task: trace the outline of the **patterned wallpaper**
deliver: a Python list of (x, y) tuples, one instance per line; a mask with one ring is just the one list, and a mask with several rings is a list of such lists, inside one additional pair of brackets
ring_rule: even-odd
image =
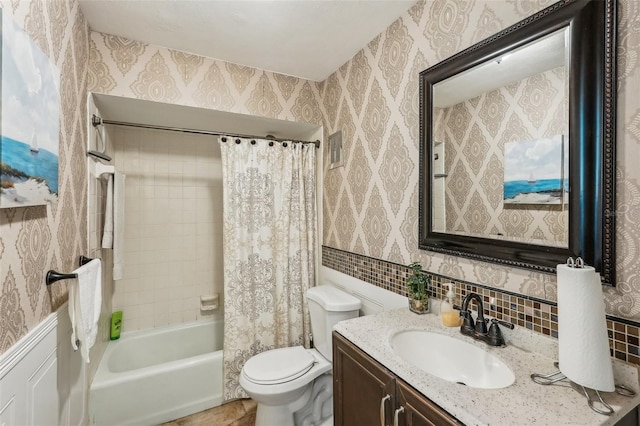
[(90, 41), (90, 64), (88, 78), (88, 90), (111, 95), (232, 112), (320, 125), (322, 120), (316, 83), (305, 80), (203, 57), (106, 34), (91, 32)]
[(87, 245), (86, 231), (87, 193), (85, 143), (86, 139), (86, 95), (87, 91), (233, 112), (321, 125), (318, 83), (228, 63), (90, 31), (76, 1), (31, 1), (3, 0), (3, 11), (14, 16), (41, 48), (52, 57), (61, 71), (61, 90), (62, 104), (60, 156), (60, 178), (61, 186), (58, 203), (53, 206), (0, 210), (0, 266), (2, 285), (0, 296), (0, 354), (6, 350), (67, 299), (66, 283), (62, 281), (48, 289), (44, 284), (44, 274), (51, 268), (63, 271), (75, 269), (78, 256), (85, 253)]
[(549, 205), (505, 206), (503, 202), (504, 151), (506, 142), (531, 140), (568, 134), (568, 120), (565, 90), (565, 67), (560, 67), (522, 80), (435, 112), (438, 119), (434, 131), (444, 143), (444, 172), (449, 174), (445, 179), (446, 221), (446, 230), (484, 236), (501, 234), (508, 238), (531, 241), (547, 245), (567, 245), (568, 237), (567, 227), (568, 211), (559, 205)]
[[(46, 290), (43, 282), (46, 269), (71, 270), (86, 247), (86, 164), (85, 157), (86, 91), (193, 106), (322, 125), (326, 136), (342, 128), (345, 151), (345, 166), (323, 172), (324, 245), (402, 264), (417, 260), (434, 273), (548, 300), (556, 300), (554, 276), (417, 250), (418, 176), (418, 72), (550, 4), (553, 0), (507, 0), (503, 2), (452, 0), (420, 1), (323, 82), (318, 83), (241, 66), (90, 31), (75, 0), (1, 0), (4, 12), (12, 15), (61, 69), (60, 199), (54, 206), (0, 210), (0, 354), (67, 299), (65, 282)], [(640, 144), (640, 98), (633, 95), (640, 90), (640, 26), (640, 2), (621, 0), (619, 21), (617, 217), (618, 287), (606, 289), (607, 312), (630, 319), (640, 319), (640, 214), (640, 169), (633, 164)]]
[(44, 285), (44, 277), (47, 270), (52, 268), (64, 272), (76, 269), (78, 257), (86, 251), (86, 207), (87, 203), (85, 146), (86, 134), (86, 80), (89, 51), (89, 29), (76, 0), (53, 1), (39, 0), (28, 1), (2, 0), (3, 13), (12, 16), (56, 65), (60, 71), (61, 110), (59, 144), (59, 200), (51, 205), (0, 210), (0, 354), (67, 300), (67, 282), (61, 281), (48, 288)]
[[(550, 301), (556, 300), (555, 276), (418, 250), (418, 72), (551, 4), (552, 0), (508, 0), (504, 1), (424, 0), (419, 2), (321, 84), (321, 105), (326, 122), (325, 136), (342, 128), (346, 166), (329, 170), (325, 156), (323, 206), (324, 226), (323, 245), (401, 264), (419, 260), (426, 271)], [(640, 143), (640, 98), (636, 95), (640, 89), (640, 1), (619, 0), (617, 144), (617, 287), (604, 289), (608, 313), (630, 319), (640, 320), (640, 213), (640, 170), (636, 165)], [(498, 139), (509, 133), (523, 134), (517, 125), (498, 132)], [(509, 220), (514, 227), (519, 227), (526, 218), (514, 214)]]

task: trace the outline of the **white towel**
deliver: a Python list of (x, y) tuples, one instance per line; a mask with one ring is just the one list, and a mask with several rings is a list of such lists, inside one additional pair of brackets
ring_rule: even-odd
[(105, 208), (105, 219), (102, 243), (102, 248), (113, 248), (113, 280), (119, 280), (123, 278), (124, 266), (123, 258), (124, 246), (124, 229), (125, 225), (124, 221), (125, 211), (125, 175), (115, 170), (109, 177), (107, 185), (107, 196)]
[(113, 248), (113, 231), (114, 227), (113, 218), (113, 174), (109, 174), (108, 179), (107, 185), (106, 200), (105, 210), (103, 235), (102, 240), (102, 248)]
[(94, 259), (73, 272), (77, 275), (77, 279), (71, 281), (69, 288), (69, 297), (68, 308), (72, 326), (71, 343), (74, 350), (78, 350), (78, 342), (82, 357), (86, 363), (90, 363), (89, 352), (95, 342), (98, 329), (98, 322), (100, 315), (102, 299), (101, 277), (102, 279), (101, 262), (99, 259)]
[(124, 243), (125, 221), (125, 182), (126, 176), (115, 170), (114, 177), (113, 200), (113, 260), (114, 264), (113, 275), (113, 280), (119, 280), (123, 278), (124, 272)]

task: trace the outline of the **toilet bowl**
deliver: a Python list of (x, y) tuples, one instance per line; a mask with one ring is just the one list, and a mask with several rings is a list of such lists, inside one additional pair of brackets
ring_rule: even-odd
[(294, 425), (293, 418), (293, 413), (301, 409), (308, 403), (311, 396), (311, 388), (315, 378), (332, 370), (332, 364), (314, 349), (306, 349), (301, 346), (282, 348), (264, 352), (253, 357), (243, 367), (240, 377), (240, 384), (249, 396), (258, 403), (258, 409), (256, 417), (256, 426), (263, 425)]
[[(330, 381), (325, 378), (321, 389), (313, 389), (314, 381), (322, 375), (330, 374), (332, 369), (331, 356), (331, 332), (334, 324), (342, 320), (357, 317), (360, 301), (356, 298), (332, 286), (319, 286), (308, 290), (306, 294), (309, 306), (313, 336), (316, 348), (310, 349), (299, 346), (269, 350), (254, 356), (245, 363), (240, 374), (240, 384), (249, 396), (257, 402), (256, 426), (293, 426), (297, 424), (314, 424), (318, 426), (329, 422), (331, 413), (317, 407), (326, 407), (325, 403), (332, 395)], [(299, 416), (300, 420), (296, 423), (295, 416), (296, 411), (304, 414)]]

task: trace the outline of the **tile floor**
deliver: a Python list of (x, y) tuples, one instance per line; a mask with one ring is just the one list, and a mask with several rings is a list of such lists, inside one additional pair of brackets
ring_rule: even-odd
[(252, 399), (244, 399), (227, 403), (220, 406), (216, 407), (162, 424), (161, 426), (255, 426), (256, 404)]

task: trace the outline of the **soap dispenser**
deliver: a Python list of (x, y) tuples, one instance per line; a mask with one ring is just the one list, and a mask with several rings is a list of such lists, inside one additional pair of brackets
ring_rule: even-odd
[(453, 283), (444, 283), (443, 286), (449, 288), (441, 304), (440, 311), (441, 316), (443, 325), (447, 327), (456, 327), (461, 325), (460, 311), (455, 308), (456, 304), (455, 295), (453, 291)]

